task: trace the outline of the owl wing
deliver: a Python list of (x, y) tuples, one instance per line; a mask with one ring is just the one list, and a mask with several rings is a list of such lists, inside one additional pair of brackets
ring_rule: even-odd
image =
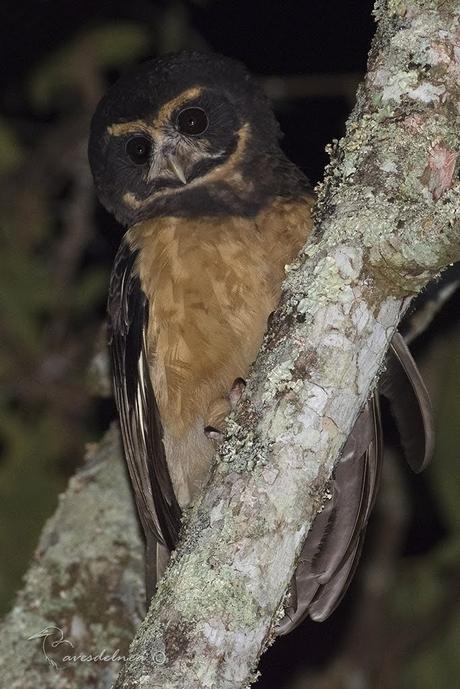
[(166, 460), (161, 420), (151, 381), (147, 359), (146, 341), (149, 313), (148, 299), (142, 289), (135, 265), (138, 252), (122, 241), (115, 260), (111, 276), (108, 304), (109, 349), (111, 353), (115, 399), (118, 410), (124, 451), (139, 516), (147, 540), (147, 553), (156, 550), (154, 540), (169, 550), (173, 549), (177, 542), (180, 523), (180, 509), (174, 494)]
[[(305, 541), (291, 586), (292, 600), (277, 630), (280, 635), (289, 633), (308, 616), (315, 621), (323, 621), (333, 612), (344, 596), (353, 577), (361, 552), (368, 520), (377, 494), (383, 456), (382, 437), (378, 396), (377, 391), (362, 410), (346, 443), (340, 459), (335, 468), (331, 484), (331, 497), (315, 519)], [(407, 461), (414, 471), (421, 471), (432, 458), (434, 443), (434, 426), (431, 405), (427, 391), (416, 365), (402, 337), (397, 333), (393, 339), (387, 356), (386, 369), (379, 382), (379, 391), (389, 399), (401, 438)]]
[(429, 394), (408, 347), (400, 333), (395, 333), (391, 342), (386, 361), (386, 368), (379, 382), (379, 391), (388, 399), (397, 426), (407, 462), (415, 473), (421, 472), (430, 462), (434, 452), (434, 446), (435, 434), (433, 412)]

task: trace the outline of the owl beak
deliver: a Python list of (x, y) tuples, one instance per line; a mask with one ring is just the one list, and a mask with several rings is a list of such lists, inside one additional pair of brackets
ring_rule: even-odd
[(176, 155), (173, 153), (160, 150), (154, 157), (151, 163), (147, 178), (148, 181), (152, 181), (157, 178), (161, 178), (167, 170), (171, 174), (171, 172), (185, 185), (187, 181), (183, 167), (178, 161)]
[(184, 171), (182, 167), (173, 155), (167, 156), (167, 161), (170, 168), (176, 175), (181, 182), (185, 185), (187, 182)]

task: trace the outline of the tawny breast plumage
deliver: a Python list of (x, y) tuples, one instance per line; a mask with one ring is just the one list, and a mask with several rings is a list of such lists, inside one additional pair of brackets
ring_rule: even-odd
[(311, 198), (294, 202), (278, 199), (254, 219), (234, 217), (221, 222), (217, 217), (192, 220), (179, 218), (157, 218), (137, 224), (130, 230), (128, 239), (132, 247), (139, 251), (138, 265), (142, 288), (149, 300), (148, 353), (150, 373), (163, 425), (167, 460), (175, 492), (182, 507), (192, 499), (206, 478), (214, 446), (204, 433), (205, 426), (221, 427), (229, 410), (228, 395), (235, 379), (246, 377), (260, 347), (270, 313), (275, 309), (280, 296), (285, 264), (293, 260), (308, 237), (311, 226)]

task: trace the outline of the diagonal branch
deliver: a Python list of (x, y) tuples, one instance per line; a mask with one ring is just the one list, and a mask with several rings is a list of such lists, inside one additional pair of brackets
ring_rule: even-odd
[[(113, 427), (98, 445), (89, 447), (84, 465), (71, 480), (65, 494), (61, 497), (58, 508), (43, 530), (34, 558), (13, 608), (0, 625), (1, 644), (0, 651), (1, 686), (10, 689), (34, 689), (45, 686), (49, 689), (74, 689), (81, 686), (90, 689), (109, 689), (115, 681), (122, 657), (127, 653), (128, 645), (144, 611), (142, 548), (121, 456), (118, 432)], [(90, 660), (102, 653), (106, 660)], [(58, 643), (61, 634), (65, 641)]]
[(380, 369), (390, 339), (412, 296), (446, 265), (460, 258), (458, 206), (460, 186), (455, 175), (459, 152), (457, 110), (459, 91), (459, 6), (455, 0), (436, 3), (377, 1), (375, 11), (379, 24), (370, 54), (369, 71), (348, 124), (347, 136), (334, 148), (332, 164), (319, 198), (316, 238), (304, 251), (301, 260), (289, 271), (282, 300), (252, 374), (244, 401), (229, 422), (226, 439), (206, 491), (188, 516), (182, 542), (131, 647), (131, 655), (115, 687), (126, 689), (137, 687), (237, 689), (251, 680), (261, 653), (272, 638), (272, 630), (301, 546), (313, 518), (323, 502), (332, 468)]

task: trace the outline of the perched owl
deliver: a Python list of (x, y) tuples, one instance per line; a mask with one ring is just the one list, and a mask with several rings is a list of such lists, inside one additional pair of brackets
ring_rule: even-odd
[[(178, 540), (181, 510), (194, 500), (208, 478), (211, 460), (230, 408), (238, 403), (248, 371), (261, 345), (268, 319), (279, 301), (285, 265), (293, 261), (311, 233), (314, 195), (305, 176), (280, 149), (280, 130), (266, 96), (240, 63), (217, 55), (186, 52), (146, 62), (119, 80), (101, 101), (91, 123), (89, 157), (99, 200), (127, 229), (116, 257), (111, 278), (108, 312), (115, 395), (127, 464), (146, 543), (146, 585), (149, 600)], [(377, 488), (381, 455), (381, 435), (377, 393), (362, 410), (333, 476), (332, 499), (317, 517), (305, 543), (292, 586), (292, 604), (277, 631), (285, 634), (308, 614), (315, 620), (325, 619), (337, 605), (352, 576)], [(394, 338), (382, 389), (394, 404), (411, 467), (420, 470), (432, 453), (432, 423), (428, 394), (401, 336)]]

